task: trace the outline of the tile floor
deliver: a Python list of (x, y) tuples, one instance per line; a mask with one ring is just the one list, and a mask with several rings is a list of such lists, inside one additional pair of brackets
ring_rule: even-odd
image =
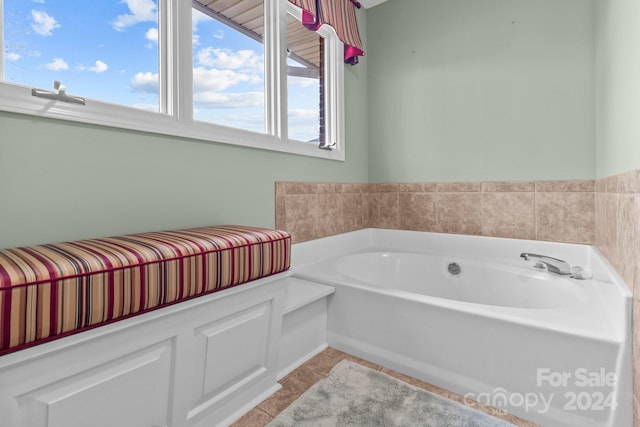
[[(344, 359), (351, 360), (373, 369), (381, 371), (415, 386), (464, 404), (464, 397), (441, 388), (419, 380), (403, 375), (378, 365), (329, 347), (325, 350), (296, 369), (280, 381), (282, 388), (233, 424), (232, 427), (261, 427), (266, 425), (310, 387), (318, 381), (325, 377), (337, 363)], [(474, 402), (469, 406), (510, 422), (520, 427), (536, 427), (536, 424), (508, 414), (504, 415), (496, 409)]]

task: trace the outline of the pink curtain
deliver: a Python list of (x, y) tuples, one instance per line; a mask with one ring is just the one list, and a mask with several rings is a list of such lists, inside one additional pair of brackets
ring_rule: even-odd
[(357, 24), (355, 8), (359, 7), (359, 3), (351, 0), (288, 0), (292, 3), (299, 7), (303, 10), (303, 25), (313, 31), (317, 31), (324, 23), (334, 28), (338, 36), (345, 46), (345, 62), (353, 65), (358, 63), (358, 56), (364, 56), (362, 43), (360, 38)]

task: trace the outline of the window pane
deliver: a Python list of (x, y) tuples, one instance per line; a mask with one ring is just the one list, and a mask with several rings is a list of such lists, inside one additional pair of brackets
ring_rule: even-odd
[(265, 133), (264, 90), (264, 51), (263, 44), (264, 18), (263, 0), (239, 0), (237, 1), (213, 1), (206, 7), (199, 3), (193, 9), (193, 99), (194, 119), (257, 132)]
[(324, 142), (324, 98), (323, 94), (324, 86), (324, 63), (323, 40), (318, 34), (307, 29), (297, 20), (288, 14), (287, 31), (288, 59), (288, 133), (290, 139), (314, 143)]
[(53, 91), (53, 80), (60, 80), (70, 94), (159, 112), (158, 53), (158, 14), (156, 0), (51, 1), (4, 0), (4, 44), (3, 49), (4, 81)]

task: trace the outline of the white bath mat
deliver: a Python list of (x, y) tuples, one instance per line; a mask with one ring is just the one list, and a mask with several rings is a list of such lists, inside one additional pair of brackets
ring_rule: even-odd
[(267, 427), (323, 427), (347, 426), (370, 427), (380, 426), (391, 427), (429, 426), (434, 427), (512, 427), (512, 424), (442, 397), (418, 388), (378, 371), (373, 370), (356, 363), (344, 360), (334, 367), (328, 376), (311, 387), (272, 421)]

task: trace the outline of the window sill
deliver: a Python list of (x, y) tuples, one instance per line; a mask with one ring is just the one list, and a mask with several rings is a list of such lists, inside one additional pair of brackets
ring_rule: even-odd
[(45, 99), (31, 96), (31, 88), (3, 82), (0, 86), (0, 110), (10, 112), (47, 118), (86, 123), (110, 127), (192, 139), (208, 142), (228, 144), (332, 160), (345, 161), (344, 150), (322, 150), (315, 144), (291, 140), (284, 141), (274, 136), (202, 122), (184, 123), (172, 116), (160, 113), (155, 113), (89, 99), (86, 100), (86, 106)]

